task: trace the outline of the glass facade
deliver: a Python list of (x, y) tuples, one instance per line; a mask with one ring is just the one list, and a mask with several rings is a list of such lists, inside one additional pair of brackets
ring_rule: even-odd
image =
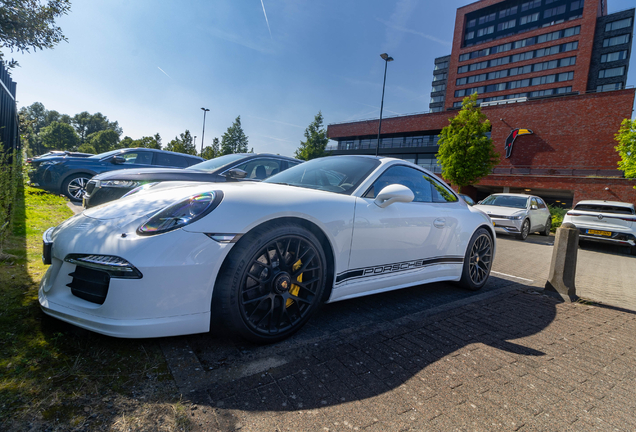
[(478, 44), (553, 25), (582, 17), (583, 1), (561, 0), (532, 0), (530, 1), (508, 1), (478, 10), (466, 15), (466, 25), (464, 31), (463, 47), (467, 47)]

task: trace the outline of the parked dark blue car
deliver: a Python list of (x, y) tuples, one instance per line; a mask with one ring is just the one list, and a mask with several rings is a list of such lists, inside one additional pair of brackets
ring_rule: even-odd
[(33, 160), (31, 164), (33, 169), (30, 175), (31, 185), (58, 194), (63, 194), (73, 201), (81, 201), (87, 184), (91, 177), (107, 171), (134, 168), (165, 167), (173, 167), (184, 168), (204, 161), (202, 157), (160, 150), (141, 148), (128, 148), (115, 150), (88, 157), (54, 156)]

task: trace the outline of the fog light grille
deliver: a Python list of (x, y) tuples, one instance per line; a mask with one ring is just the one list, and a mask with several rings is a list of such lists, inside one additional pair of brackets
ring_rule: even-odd
[(71, 288), (72, 294), (87, 301), (98, 304), (103, 304), (106, 298), (108, 292), (110, 277), (108, 273), (101, 271), (84, 267), (77, 266), (75, 271), (68, 275), (74, 278), (71, 283), (66, 285)]

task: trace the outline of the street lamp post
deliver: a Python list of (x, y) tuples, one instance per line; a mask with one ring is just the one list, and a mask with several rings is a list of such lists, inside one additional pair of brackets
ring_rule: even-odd
[(201, 109), (202, 109), (204, 113), (203, 126), (202, 136), (201, 145), (201, 155), (203, 151), (204, 139), (205, 125), (206, 113), (211, 110), (202, 107)]
[(395, 60), (386, 53), (380, 55), (383, 60), (385, 60), (385, 67), (383, 85), (381, 105), (378, 133), (376, 149), (375, 155), (378, 156), (380, 143), (381, 126), (382, 122), (383, 104), (385, 89), (386, 77), (388, 62)]

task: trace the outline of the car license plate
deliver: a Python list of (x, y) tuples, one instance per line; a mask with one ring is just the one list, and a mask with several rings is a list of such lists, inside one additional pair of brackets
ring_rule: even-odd
[(587, 232), (589, 234), (605, 236), (611, 237), (612, 233), (607, 231), (591, 230), (588, 229)]

